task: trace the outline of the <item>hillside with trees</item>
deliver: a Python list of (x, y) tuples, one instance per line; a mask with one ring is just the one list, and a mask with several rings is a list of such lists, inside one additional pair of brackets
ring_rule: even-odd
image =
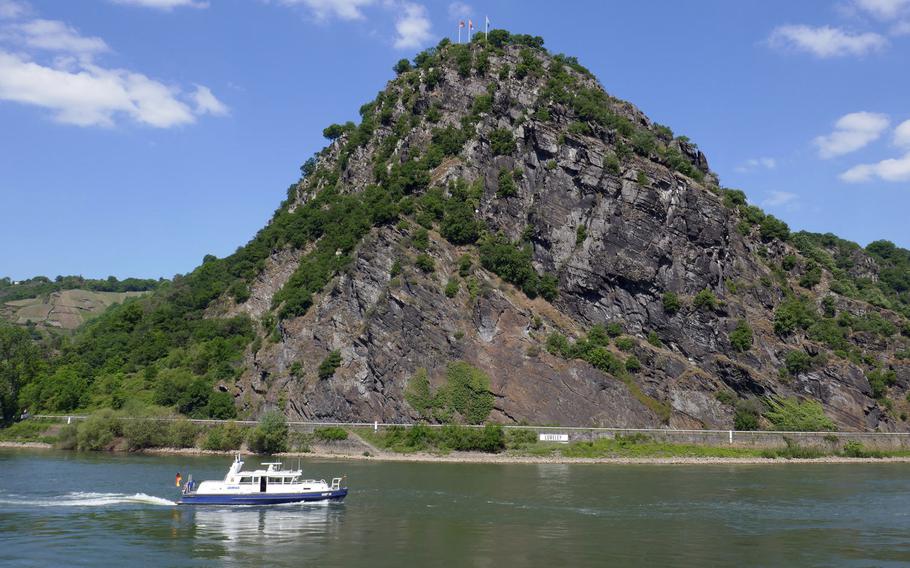
[(723, 186), (694, 142), (651, 120), (630, 103), (610, 96), (577, 58), (547, 52), (541, 38), (495, 30), (466, 44), (442, 43), (394, 66), (395, 78), (360, 110), (360, 121), (326, 126), (327, 146), (307, 161), (268, 225), (228, 258), (206, 257), (194, 272), (157, 285), (152, 293), (116, 305), (52, 347), (29, 343), (27, 331), (7, 326), (0, 329), (0, 389), (6, 419), (23, 407), (61, 412), (106, 408), (178, 412), (193, 417), (256, 417), (274, 409), (291, 418), (346, 421), (554, 423), (584, 426), (783, 429), (794, 414), (812, 413), (814, 423), (846, 430), (910, 431), (910, 252), (884, 240), (862, 247), (833, 236), (792, 231), (784, 222), (748, 203), (744, 192)]

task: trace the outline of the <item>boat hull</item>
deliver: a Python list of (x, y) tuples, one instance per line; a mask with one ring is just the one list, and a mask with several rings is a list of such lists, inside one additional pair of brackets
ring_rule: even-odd
[(192, 493), (183, 495), (177, 503), (181, 505), (271, 505), (326, 501), (341, 501), (347, 496), (347, 488), (335, 490), (301, 493), (260, 493), (238, 494), (204, 494)]

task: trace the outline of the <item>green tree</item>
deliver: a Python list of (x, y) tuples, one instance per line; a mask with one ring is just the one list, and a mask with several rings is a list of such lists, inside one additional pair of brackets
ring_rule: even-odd
[(473, 243), (478, 239), (483, 224), (476, 219), (473, 208), (469, 202), (451, 199), (446, 205), (444, 216), (440, 226), (440, 232), (450, 242), (457, 245), (469, 244)]
[(121, 422), (111, 409), (103, 409), (93, 414), (87, 419), (78, 424), (76, 440), (78, 449), (83, 450), (94, 451), (106, 449), (111, 443), (115, 437), (119, 436), (122, 432)]
[(288, 447), (289, 431), (287, 421), (283, 414), (275, 411), (270, 411), (263, 415), (258, 424), (248, 435), (247, 443), (251, 451), (260, 454), (273, 454), (287, 451)]
[(761, 238), (766, 241), (777, 239), (784, 241), (788, 240), (790, 232), (788, 225), (784, 222), (771, 215), (766, 215), (759, 225)]
[(227, 392), (215, 391), (209, 395), (206, 407), (206, 413), (210, 418), (223, 420), (236, 418), (237, 414), (233, 396)]
[[(323, 136), (329, 140), (335, 140), (347, 132), (352, 130), (355, 128), (353, 123), (350, 122), (344, 125), (335, 123), (330, 125), (323, 130)], [(314, 162), (312, 169), (315, 167), (315, 159)], [(306, 171), (304, 175), (307, 175)]]
[(10, 422), (17, 414), (19, 409), (18, 402), (20, 389), (32, 382), (43, 372), (45, 365), (44, 356), (25, 330), (0, 322), (0, 425)]
[(780, 336), (788, 335), (797, 329), (807, 329), (817, 321), (818, 315), (814, 306), (807, 298), (799, 296), (788, 298), (777, 307), (774, 314), (774, 326), (775, 332)]
[(408, 59), (402, 58), (396, 64), (393, 68), (394, 72), (399, 75), (408, 71), (411, 70), (411, 64)]

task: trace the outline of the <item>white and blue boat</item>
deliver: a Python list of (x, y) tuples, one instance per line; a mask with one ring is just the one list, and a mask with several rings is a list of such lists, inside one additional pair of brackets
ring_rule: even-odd
[(323, 480), (303, 479), (301, 470), (282, 470), (280, 462), (262, 463), (268, 468), (249, 471), (242, 471), (243, 462), (239, 453), (222, 481), (210, 480), (197, 483), (190, 478), (183, 486), (181, 497), (177, 504), (234, 505), (267, 505), (327, 501), (341, 501), (346, 497), (348, 490), (344, 483), (344, 477), (334, 478), (330, 484)]

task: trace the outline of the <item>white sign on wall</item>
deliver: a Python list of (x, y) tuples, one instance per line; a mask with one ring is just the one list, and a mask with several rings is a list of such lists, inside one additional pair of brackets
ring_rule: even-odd
[(539, 441), (553, 442), (568, 443), (569, 439), (568, 434), (548, 433), (539, 433)]

